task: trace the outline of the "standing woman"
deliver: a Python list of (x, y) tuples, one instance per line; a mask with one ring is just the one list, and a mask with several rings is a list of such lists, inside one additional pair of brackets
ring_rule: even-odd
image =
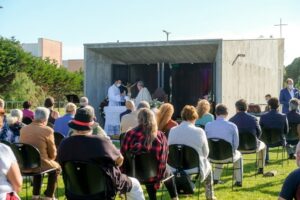
[(49, 97), (45, 99), (44, 106), (50, 110), (50, 112), (48, 120), (48, 126), (52, 127), (53, 128), (55, 120), (59, 117), (60, 117), (59, 113), (58, 112), (54, 110), (54, 99), (51, 97)]
[(172, 120), (172, 116), (174, 112), (174, 108), (172, 104), (168, 103), (165, 103), (160, 106), (160, 107), (157, 114), (157, 118), (158, 130), (162, 131), (166, 136), (168, 139), (168, 135), (171, 128), (177, 126), (178, 124), (176, 121)]
[(209, 113), (210, 109), (211, 109), (210, 104), (207, 100), (203, 99), (204, 100), (199, 100), (196, 107), (199, 118), (196, 120), (195, 124), (197, 127), (201, 127), (204, 128), (206, 124), (207, 123), (215, 120), (213, 115)]
[[(156, 200), (156, 194), (157, 190), (160, 186), (160, 181), (171, 174), (171, 171), (166, 166), (167, 161), (168, 157), (168, 149), (167, 140), (165, 136), (162, 132), (157, 130), (157, 123), (154, 114), (149, 108), (144, 108), (139, 111), (138, 116), (138, 124), (139, 124), (136, 128), (132, 129), (126, 133), (124, 140), (121, 147), (121, 152), (124, 156), (127, 151), (132, 151), (137, 153), (135, 154), (146, 152), (155, 154), (158, 164), (157, 168), (158, 172), (156, 177), (149, 179), (150, 184), (146, 184), (146, 187), (150, 200)], [(166, 181), (164, 183), (167, 188), (172, 200), (177, 200), (178, 198), (174, 176)]]

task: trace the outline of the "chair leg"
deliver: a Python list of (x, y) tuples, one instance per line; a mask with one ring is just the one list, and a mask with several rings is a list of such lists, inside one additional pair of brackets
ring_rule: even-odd
[(200, 193), (201, 185), (200, 176), (199, 174), (198, 180), (199, 184), (198, 193), (198, 200), (200, 200)]
[(26, 181), (25, 185), (26, 193), (26, 200), (28, 200), (28, 184), (27, 186), (28, 182), (27, 177), (25, 177)]

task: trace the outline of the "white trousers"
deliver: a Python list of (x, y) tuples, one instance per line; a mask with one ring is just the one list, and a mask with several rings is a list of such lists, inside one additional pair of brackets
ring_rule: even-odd
[[(233, 157), (234, 173), (234, 177), (235, 181), (241, 182), (242, 184), (243, 174), (243, 160), (240, 152), (239, 151), (235, 151), (234, 158)], [(226, 160), (214, 161), (218, 163), (219, 164), (215, 164), (215, 169), (213, 173), (213, 176), (214, 180), (220, 180), (220, 177), (222, 173), (222, 169), (223, 165), (222, 163), (227, 163), (228, 161), (232, 161), (232, 158)]]
[(126, 194), (127, 200), (145, 200), (145, 199), (142, 188), (139, 182), (136, 178), (131, 177), (127, 177), (131, 180), (132, 184), (132, 188), (129, 193), (128, 191)]

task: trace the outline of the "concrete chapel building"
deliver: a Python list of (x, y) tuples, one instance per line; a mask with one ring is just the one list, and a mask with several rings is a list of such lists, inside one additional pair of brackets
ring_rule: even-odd
[[(271, 38), (269, 39), (229, 40), (217, 39), (201, 40), (162, 41), (152, 42), (125, 42), (84, 44), (85, 83), (84, 88), (85, 95), (89, 98), (91, 105), (97, 108), (102, 100), (106, 97), (109, 86), (113, 83), (116, 78), (133, 83), (142, 79), (152, 95), (157, 88), (163, 88), (168, 95), (169, 100), (174, 104), (176, 116), (179, 116), (181, 110), (185, 104), (196, 105), (197, 101), (205, 95), (209, 95), (211, 100), (217, 103), (225, 103), (229, 108), (230, 115), (235, 113), (234, 103), (241, 98), (245, 99), (250, 103), (264, 103), (264, 98), (265, 94), (269, 93), (273, 96), (277, 96), (282, 87), (283, 77), (284, 39), (277, 39)], [(137, 93), (135, 88), (132, 92), (133, 99)]]

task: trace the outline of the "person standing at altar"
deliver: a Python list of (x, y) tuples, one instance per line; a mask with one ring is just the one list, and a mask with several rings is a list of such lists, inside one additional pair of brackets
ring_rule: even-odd
[(135, 105), (140, 105), (138, 104), (142, 101), (147, 101), (149, 104), (152, 100), (150, 93), (146, 87), (144, 87), (144, 82), (142, 81), (138, 81), (137, 83), (137, 87), (139, 91), (139, 92), (136, 98), (135, 99)]
[(109, 87), (108, 92), (108, 98), (109, 102), (108, 106), (121, 106), (121, 102), (124, 101), (125, 97), (123, 92), (122, 95), (119, 88), (121, 86), (122, 82), (122, 81), (118, 79), (116, 80), (115, 80), (114, 84)]
[(286, 113), (285, 114), (289, 112), (289, 103), (290, 99), (295, 98), (300, 99), (299, 89), (294, 88), (294, 84), (293, 79), (289, 78), (286, 81), (287, 87), (281, 90), (280, 93), (280, 95), (279, 100), (281, 105), (282, 103), (282, 113)]

